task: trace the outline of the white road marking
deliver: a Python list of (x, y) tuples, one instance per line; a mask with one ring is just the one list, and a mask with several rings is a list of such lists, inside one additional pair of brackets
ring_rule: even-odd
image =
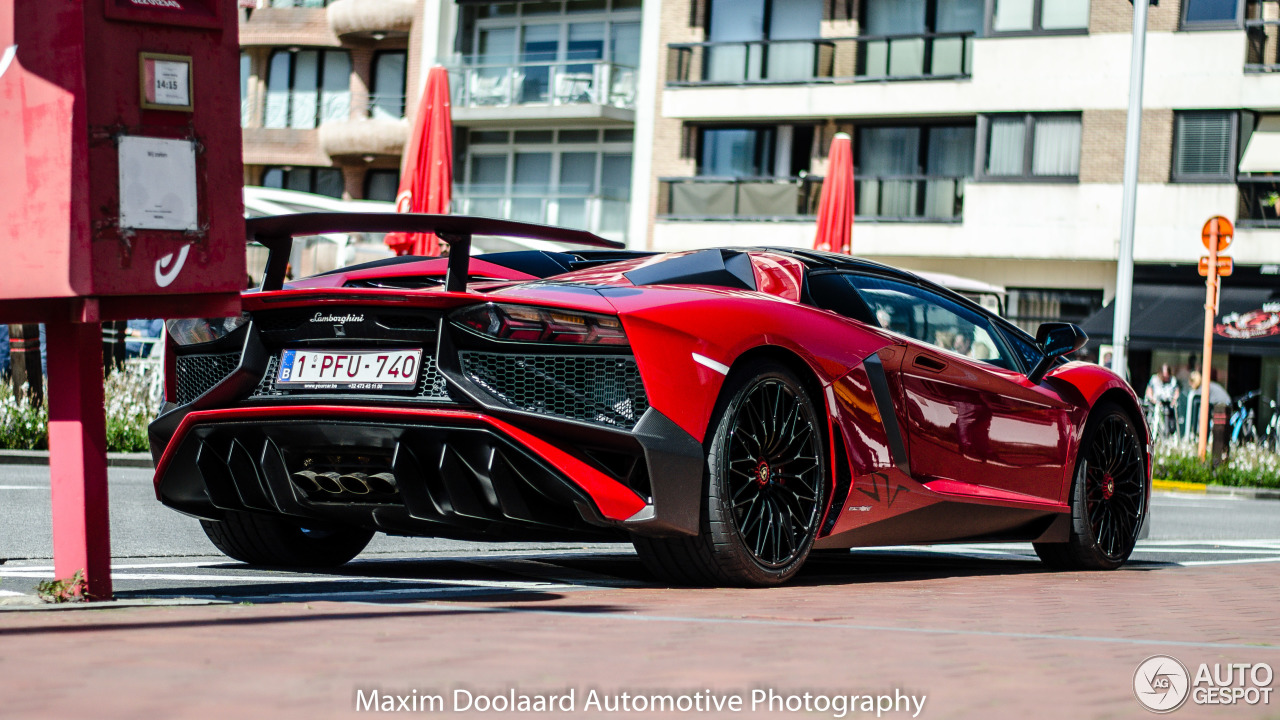
[(0, 485), (0, 490), (49, 490), (48, 486), (34, 486), (12, 485)]

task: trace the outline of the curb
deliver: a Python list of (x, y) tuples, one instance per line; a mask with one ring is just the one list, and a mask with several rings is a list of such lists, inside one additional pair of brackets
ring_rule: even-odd
[[(0, 450), (0, 465), (49, 465), (49, 450)], [(106, 454), (108, 467), (155, 468), (150, 453), (127, 453), (111, 452)]]
[(1152, 489), (1155, 490), (1203, 494), (1207, 492), (1207, 485), (1203, 483), (1198, 483), (1153, 479), (1152, 482)]
[(1267, 488), (1239, 487), (1153, 479), (1152, 484), (1152, 490), (1209, 495), (1224, 497), (1238, 497), (1251, 499), (1280, 500), (1280, 489)]

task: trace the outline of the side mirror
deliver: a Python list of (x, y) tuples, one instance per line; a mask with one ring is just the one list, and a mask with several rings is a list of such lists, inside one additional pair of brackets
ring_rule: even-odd
[(1044, 356), (1027, 377), (1033, 383), (1038, 384), (1048, 371), (1055, 359), (1079, 350), (1087, 343), (1088, 336), (1079, 326), (1070, 323), (1048, 322), (1041, 325), (1037, 332), (1037, 342)]

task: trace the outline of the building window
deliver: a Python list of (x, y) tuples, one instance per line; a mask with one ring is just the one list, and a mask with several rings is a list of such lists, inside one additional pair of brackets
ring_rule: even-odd
[(984, 0), (868, 0), (863, 5), (863, 34), (883, 38), (862, 41), (861, 75), (875, 77), (912, 77), (964, 75), (970, 72), (972, 47), (969, 39), (955, 33), (983, 34)]
[(1234, 29), (1240, 27), (1241, 7), (1244, 0), (1184, 0), (1182, 6), (1181, 29)]
[(876, 127), (857, 127), (856, 190), (857, 215), (871, 218), (896, 219), (958, 220), (961, 216), (964, 182), (973, 172), (974, 160), (975, 128), (971, 126), (910, 126)]
[(406, 83), (406, 51), (382, 51), (375, 54), (373, 64), (372, 81), (373, 91), (370, 98), (369, 117), (377, 119), (397, 119), (405, 117)]
[(338, 168), (304, 167), (291, 166), (293, 167), (268, 167), (264, 169), (262, 187), (277, 188), (306, 192), (338, 198), (342, 198), (344, 190), (344, 180), (342, 172)]
[(1180, 112), (1175, 114), (1172, 179), (1176, 182), (1231, 182), (1235, 181), (1236, 112)]
[(286, 128), (311, 129), (321, 123), (347, 120), (350, 112), (350, 80), (351, 66), (348, 52), (339, 50), (278, 50), (272, 53), (269, 65), (264, 126), (270, 128)]
[(732, 177), (758, 177), (774, 175), (776, 128), (770, 127), (754, 128), (702, 128), (700, 132), (697, 174), (701, 176)]
[(759, 80), (793, 80), (814, 78), (816, 46), (812, 41), (819, 37), (823, 10), (823, 0), (710, 0), (708, 40), (719, 45), (707, 49), (703, 79), (709, 81), (732, 82)]
[(985, 142), (981, 174), (984, 179), (997, 180), (1019, 179), (1049, 181), (1078, 181), (1081, 140), (1081, 117), (1077, 114), (1017, 114), (984, 116), (981, 120), (982, 136)]
[(1022, 288), (1008, 288), (1007, 315), (1009, 320), (1034, 336), (1040, 325), (1045, 322), (1064, 322), (1079, 323), (1096, 313), (1103, 305), (1103, 290)]
[(992, 34), (1009, 33), (1027, 33), (1042, 34), (1060, 32), (1081, 32), (1087, 30), (1089, 19), (1089, 0), (994, 0), (990, 26)]
[(240, 56), (240, 87), (241, 109), (241, 127), (248, 127), (253, 119), (252, 104), (250, 93), (251, 74), (252, 64), (250, 56), (242, 52)]
[(455, 194), (454, 211), (460, 214), (502, 218), (584, 229), (610, 237), (624, 237), (629, 219), (632, 147), (629, 137), (623, 143), (619, 134), (597, 129), (564, 129), (560, 130), (473, 131), (468, 134), (464, 160), (456, 176), (462, 181)]
[(367, 171), (365, 178), (363, 199), (372, 201), (395, 202), (398, 192), (400, 180), (400, 171), (389, 169), (375, 169)]

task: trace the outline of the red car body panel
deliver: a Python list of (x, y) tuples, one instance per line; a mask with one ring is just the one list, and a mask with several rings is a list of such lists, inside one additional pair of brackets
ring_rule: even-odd
[[(196, 408), (152, 434), (158, 460), (155, 480), (158, 497), (174, 467), (174, 451), (195, 428), (233, 421), (291, 419), (425, 423), (448, 420), (482, 426), (512, 441), (587, 494), (604, 520), (636, 533), (685, 534), (695, 531), (705, 446), (728, 373), (748, 356), (786, 363), (813, 383), (814, 400), (826, 408), (831, 471), (825, 515), (816, 547), (961, 539), (966, 513), (982, 515), (974, 535), (1014, 528), (1028, 534), (1061, 532), (1081, 438), (1089, 411), (1106, 397), (1123, 404), (1145, 434), (1136, 396), (1123, 380), (1101, 367), (1079, 363), (1059, 364), (1035, 385), (1022, 373), (979, 362), (809, 304), (805, 299), (808, 266), (801, 259), (778, 251), (747, 251), (755, 289), (683, 282), (635, 285), (626, 274), (694, 253), (634, 257), (543, 279), (481, 258), (471, 259), (470, 276), (494, 280), (474, 283), (466, 292), (345, 287), (349, 282), (444, 276), (445, 258), (359, 269), (297, 281), (280, 291), (245, 294), (244, 307), (251, 314), (306, 308), (325, 316), (342, 308), (415, 308), (444, 314), (440, 332), (466, 338), (469, 331), (451, 328), (448, 313), (480, 303), (498, 302), (619, 317), (650, 409), (672, 427), (648, 433), (642, 421), (630, 436), (545, 420), (529, 413), (474, 406), (465, 409), (306, 402), (247, 407)], [(650, 488), (627, 480), (598, 453), (622, 447), (651, 465), (684, 457), (683, 491), (675, 492), (655, 467)], [(484, 387), (470, 387), (463, 402), (491, 403)], [(436, 358), (452, 386), (474, 385)], [(693, 506), (663, 517), (677, 494)], [(452, 352), (443, 340), (438, 352)]]

